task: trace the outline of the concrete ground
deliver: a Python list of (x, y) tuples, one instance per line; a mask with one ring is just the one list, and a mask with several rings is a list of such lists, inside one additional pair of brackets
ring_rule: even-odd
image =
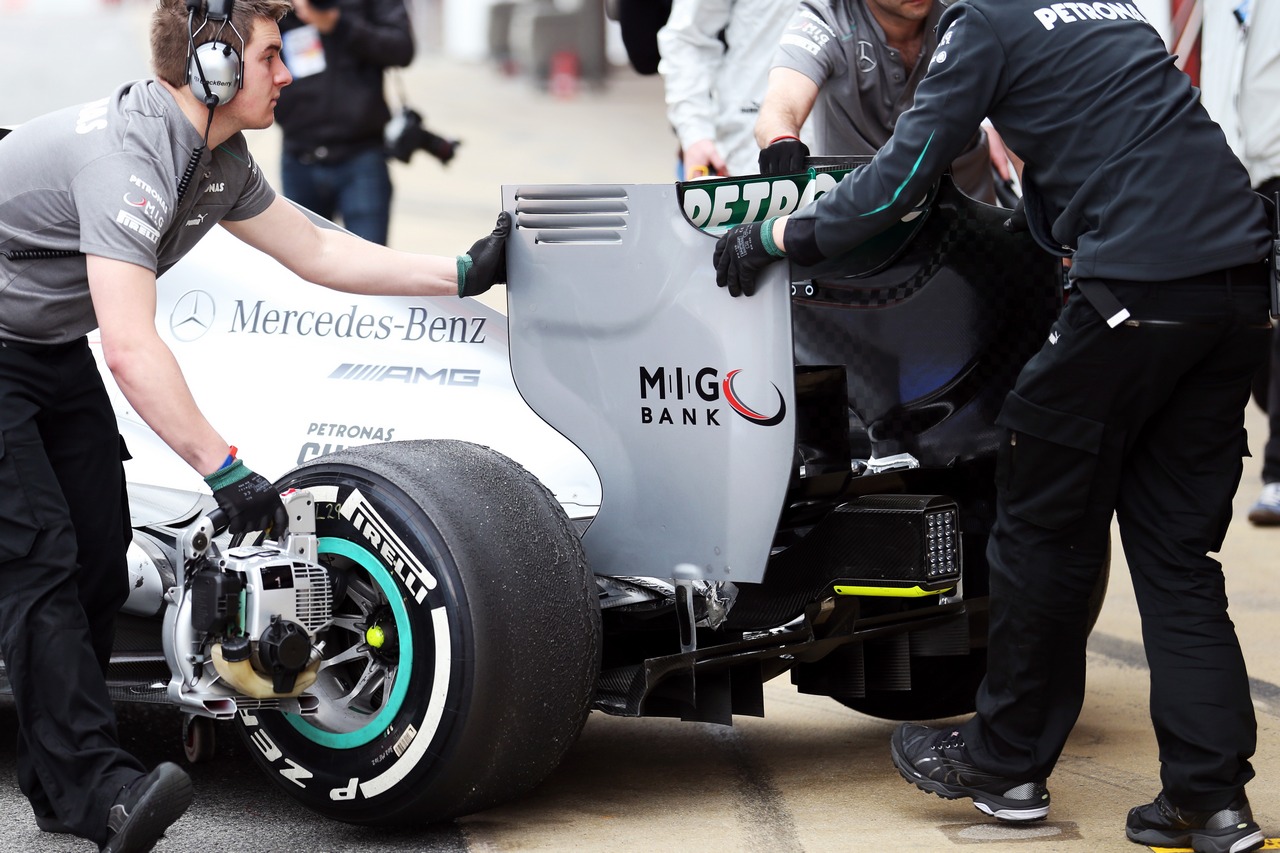
[[(746, 719), (729, 728), (664, 720), (616, 719), (595, 713), (564, 765), (528, 798), (425, 833), (384, 833), (330, 823), (299, 809), (256, 771), (228, 729), (215, 763), (194, 769), (198, 800), (158, 851), (409, 851), (413, 850), (782, 851), (1018, 850), (1087, 851), (1139, 849), (1122, 837), (1127, 807), (1149, 800), (1158, 790), (1156, 748), (1147, 715), (1147, 687), (1136, 608), (1117, 542), (1110, 593), (1091, 641), (1089, 695), (1081, 718), (1052, 779), (1053, 810), (1047, 822), (1026, 829), (993, 825), (968, 806), (922, 794), (901, 781), (889, 763), (887, 741), (892, 724), (850, 712), (831, 700), (798, 694), (782, 679), (767, 686), (765, 719)], [(423, 56), (402, 74), (409, 101), (438, 133), (464, 140), (458, 156), (446, 169), (422, 152), (409, 165), (393, 164), (396, 193), (391, 243), (401, 249), (455, 255), (492, 227), (503, 183), (666, 182), (673, 178), (674, 141), (664, 121), (660, 81), (619, 69), (605, 87), (559, 99), (484, 65), (460, 65), (438, 56)], [(0, 122), (21, 121), (44, 110), (105, 95), (116, 81), (145, 74), (145, 0), (108, 5), (95, 0), (0, 0)], [(1276, 576), (1280, 531), (1251, 527), (1243, 518), (1256, 493), (1265, 420), (1251, 408), (1248, 422), (1252, 452), (1224, 552), (1233, 614), (1252, 675), (1259, 723), (1258, 778), (1248, 787), (1257, 818), (1273, 834), (1280, 834), (1280, 658), (1273, 651), (1280, 586)], [(13, 747), (0, 737), (0, 851), (88, 851), (88, 845), (36, 833), (12, 778)], [(146, 761), (180, 760), (176, 722), (172, 715), (126, 709), (121, 734)], [(273, 130), (253, 134), (251, 145), (270, 177), (277, 175), (278, 137)], [(12, 726), (12, 710), (3, 710), (0, 728)], [(501, 288), (490, 299), (501, 308)]]

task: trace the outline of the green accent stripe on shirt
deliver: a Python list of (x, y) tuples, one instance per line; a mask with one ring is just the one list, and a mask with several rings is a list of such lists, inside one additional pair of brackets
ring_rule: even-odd
[(883, 205), (873, 210), (864, 213), (859, 216), (868, 216), (881, 212), (894, 204), (905, 189), (908, 184), (918, 171), (934, 137), (934, 133), (931, 133), (925, 145), (907, 177), (895, 191), (890, 200)]
[(238, 156), (231, 150), (224, 145), (219, 145), (217, 150), (223, 151), (236, 160), (243, 163), (247, 162), (245, 159)]

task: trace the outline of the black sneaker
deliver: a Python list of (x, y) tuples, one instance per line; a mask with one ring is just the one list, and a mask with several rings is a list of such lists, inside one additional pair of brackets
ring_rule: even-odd
[(189, 776), (176, 764), (165, 762), (123, 789), (110, 810), (108, 818), (108, 841), (102, 849), (103, 853), (143, 853), (152, 849), (154, 845), (164, 834), (165, 830), (183, 814), (192, 801), (193, 792)]
[(1050, 795), (1043, 781), (1025, 781), (1003, 778), (978, 768), (970, 761), (966, 747), (958, 730), (933, 728), (904, 722), (898, 726), (891, 739), (891, 753), (894, 764), (903, 777), (920, 789), (947, 799), (970, 798), (977, 809), (1001, 821), (1022, 822), (1042, 820), (1048, 815)]
[(1253, 820), (1250, 807), (1243, 793), (1228, 807), (1217, 811), (1192, 811), (1177, 808), (1161, 793), (1154, 802), (1130, 809), (1126, 825), (1126, 835), (1129, 840), (1150, 846), (1171, 847), (1191, 847), (1197, 853), (1243, 853), (1261, 848), (1265, 842), (1264, 834)]

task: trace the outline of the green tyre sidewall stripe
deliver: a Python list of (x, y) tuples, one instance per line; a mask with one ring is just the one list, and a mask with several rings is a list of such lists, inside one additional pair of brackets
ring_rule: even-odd
[(362, 746), (380, 737), (391, 724), (402, 705), (413, 669), (413, 640), (409, 615), (393, 578), (377, 558), (358, 545), (336, 537), (321, 537), (318, 541), (318, 554), (335, 554), (350, 559), (367, 572), (386, 597), (393, 611), (399, 643), (400, 658), (390, 699), (372, 719), (358, 730), (346, 733), (330, 732), (312, 725), (299, 715), (285, 714), (285, 718), (296, 731), (316, 744), (333, 749), (350, 749)]

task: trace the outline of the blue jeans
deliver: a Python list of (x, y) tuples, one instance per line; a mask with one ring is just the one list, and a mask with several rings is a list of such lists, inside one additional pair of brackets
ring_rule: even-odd
[(385, 245), (387, 241), (392, 187), (388, 167), (381, 147), (366, 150), (342, 162), (328, 163), (323, 162), (305, 163), (286, 153), (282, 158), (282, 189), (286, 197), (323, 217), (340, 222), (348, 230), (370, 241)]

